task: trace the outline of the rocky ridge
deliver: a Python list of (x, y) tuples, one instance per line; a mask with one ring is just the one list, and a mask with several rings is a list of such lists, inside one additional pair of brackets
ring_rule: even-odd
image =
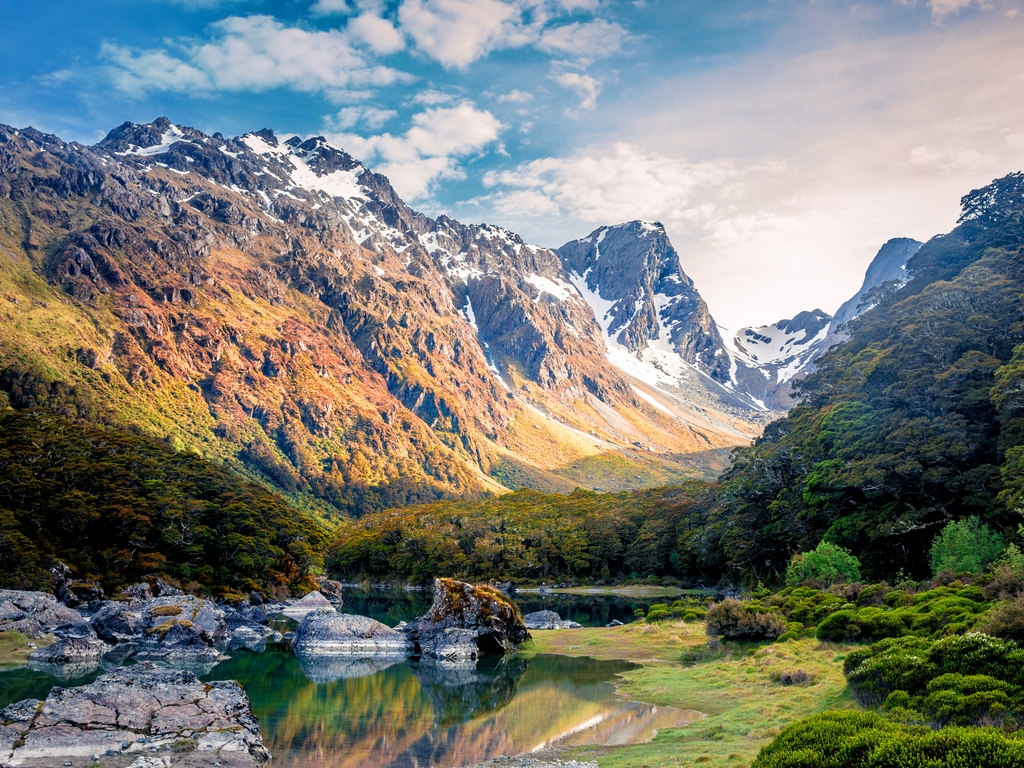
[[(325, 511), (356, 512), (447, 495), (478, 495), (505, 484), (550, 489), (634, 487), (716, 470), (729, 446), (748, 442), (764, 419), (748, 404), (711, 395), (663, 408), (626, 372), (607, 365), (606, 339), (590, 305), (576, 289), (560, 256), (493, 225), (465, 225), (444, 215), (432, 220), (406, 206), (388, 182), (321, 138), (281, 140), (267, 129), (228, 140), (160, 119), (146, 125), (124, 124), (90, 148), (32, 130), (0, 127), (0, 310), (11, 331), (0, 345), (3, 395), (17, 408), (73, 397), (77, 410), (98, 409), (104, 418), (139, 422), (146, 430), (233, 466)], [(673, 339), (687, 355), (714, 362), (701, 334), (715, 329), (678, 303)], [(40, 344), (37, 326), (53, 328)]]

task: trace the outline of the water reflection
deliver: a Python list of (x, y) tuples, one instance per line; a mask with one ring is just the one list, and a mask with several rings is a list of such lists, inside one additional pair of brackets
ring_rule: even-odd
[(337, 658), (311, 670), (279, 645), (259, 656), (243, 654), (216, 667), (208, 679), (237, 679), (247, 691), (276, 765), (306, 768), (400, 768), (416, 766), (459, 766), (479, 762), (500, 754), (515, 754), (553, 745), (636, 743), (651, 738), (657, 729), (683, 725), (698, 717), (696, 713), (618, 701), (612, 683), (615, 674), (633, 667), (628, 663), (541, 655), (529, 661), (516, 657), (458, 664), (419, 660), (397, 663), (361, 676), (349, 673), (372, 670), (365, 660)]

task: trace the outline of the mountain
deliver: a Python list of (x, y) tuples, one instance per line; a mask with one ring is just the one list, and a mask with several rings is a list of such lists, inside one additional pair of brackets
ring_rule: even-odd
[[(841, 328), (848, 340), (831, 348), (797, 387), (803, 399), (787, 416), (770, 425), (753, 446), (736, 450), (732, 467), (720, 477), (714, 500), (680, 532), (676, 547), (684, 571), (705, 576), (777, 579), (794, 553), (808, 551), (823, 539), (848, 549), (860, 558), (865, 579), (894, 578), (899, 570), (915, 579), (931, 574), (928, 549), (936, 533), (948, 522), (976, 517), (1015, 542), (1024, 498), (1024, 318), (1019, 297), (1024, 290), (1024, 173), (1013, 173), (965, 196), (958, 227), (921, 245), (905, 241), (888, 244), (897, 270), (906, 264), (907, 283), (885, 282), (870, 295), (871, 307)], [(904, 263), (899, 252), (916, 251)]]
[(862, 287), (831, 316), (820, 309), (801, 312), (794, 317), (766, 326), (742, 329), (732, 336), (725, 332), (722, 336), (735, 363), (733, 374), (737, 386), (759, 402), (779, 412), (786, 412), (795, 405), (793, 397), (794, 383), (816, 370), (816, 361), (830, 348), (847, 339), (846, 326), (870, 306), (872, 293), (887, 284), (902, 286), (909, 280), (908, 263), (923, 244), (908, 238), (894, 238), (883, 245), (868, 267)]
[(749, 442), (767, 420), (767, 414), (721, 384), (724, 367), (716, 360), (717, 331), (689, 280), (657, 265), (670, 246), (661, 232), (653, 262), (649, 302), (672, 299), (666, 319), (634, 325), (633, 349), (660, 327), (695, 383), (662, 390), (609, 362), (605, 330), (558, 252), (532, 246), (502, 228), (427, 217), (406, 206), (386, 179), (319, 137), (280, 139), (268, 129), (229, 139), (159, 119), (147, 125), (124, 123), (91, 148), (36, 131), (0, 126), (0, 407), (45, 407), (81, 421), (116, 424), (227, 466), (286, 494), (293, 504), (327, 517), (449, 497), (471, 498), (523, 486), (555, 491), (644, 487), (720, 472), (732, 447)]

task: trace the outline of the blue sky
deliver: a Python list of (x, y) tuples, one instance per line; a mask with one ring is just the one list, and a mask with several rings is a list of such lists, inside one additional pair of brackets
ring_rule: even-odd
[(602, 225), (639, 218), (664, 221), (689, 273), (721, 323), (729, 328), (767, 323), (817, 306), (831, 313), (856, 290), (873, 253), (891, 236), (929, 237), (954, 226), (960, 195), (1024, 164), (1024, 0), (711, 0), (110, 0), (86, 3), (55, 0), (39, 6), (5, 0), (0, 38), (0, 122), (50, 131), (68, 140), (92, 143), (122, 121), (145, 122), (166, 114), (173, 122), (231, 136), (269, 126), (281, 134), (323, 135), (390, 177), (402, 196), (422, 211), (500, 224), (552, 248)]

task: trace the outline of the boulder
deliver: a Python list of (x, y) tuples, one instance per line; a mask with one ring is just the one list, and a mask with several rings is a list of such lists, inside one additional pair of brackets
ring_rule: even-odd
[(331, 608), (313, 610), (305, 616), (296, 630), (291, 645), (297, 656), (346, 655), (364, 657), (391, 656), (403, 658), (411, 655), (414, 646), (405, 635), (375, 620), (362, 616), (339, 614)]
[(141, 631), (137, 639), (139, 647), (138, 658), (142, 660), (161, 660), (173, 663), (204, 663), (220, 661), (226, 658), (217, 648), (227, 646), (229, 633), (224, 611), (213, 602), (186, 595), (174, 597), (155, 598), (146, 603), (141, 618)]
[(33, 638), (43, 638), (58, 626), (72, 623), (78, 623), (82, 621), (81, 615), (61, 603), (52, 595), (40, 592), (0, 590), (0, 631), (16, 631)]
[(474, 630), (449, 627), (420, 639), (420, 650), (422, 654), (433, 658), (457, 661), (466, 660), (474, 660), (480, 657), (480, 651), (478, 646), (479, 632)]
[(622, 626), (625, 624), (624, 623), (616, 619), (614, 619), (605, 626), (610, 628), (614, 627)]
[(250, 650), (263, 650), (267, 641), (273, 639), (280, 640), (280, 633), (248, 618), (245, 614), (228, 608), (225, 612), (224, 618), (229, 634), (228, 649), (232, 650), (238, 648), (244, 648)]
[(567, 620), (563, 620), (557, 612), (545, 610), (528, 614), (522, 617), (524, 624), (528, 630), (552, 630), (576, 628), (581, 628), (582, 624)]
[(127, 608), (124, 604), (115, 602), (108, 602), (90, 617), (90, 624), (98, 637), (109, 643), (127, 642), (133, 640), (141, 628), (142, 622), (140, 614)]
[[(422, 653), (442, 658), (466, 657), (466, 644), (471, 641), (475, 643), (477, 656), (493, 653), (507, 653), (530, 637), (518, 610), (508, 597), (494, 588), (474, 585), (449, 579), (435, 579), (433, 604), (427, 614), (411, 623), (406, 630), (408, 637), (416, 643)], [(452, 633), (445, 630), (465, 630), (465, 632)]]
[(168, 747), (177, 742), (192, 740), (195, 744), (193, 755), (208, 763), (254, 768), (266, 764), (270, 756), (263, 744), (262, 735), (245, 693), (235, 681), (202, 682), (190, 672), (160, 668), (153, 664), (141, 664), (104, 674), (91, 684), (72, 688), (53, 688), (44, 703), (27, 699), (0, 712), (0, 722), (9, 723), (0, 730), (0, 764), (18, 765), (30, 761), (55, 763), (88, 759), (93, 755), (129, 755)]
[(324, 596), (334, 607), (339, 608), (343, 606), (343, 585), (339, 582), (332, 580), (324, 580), (319, 586), (319, 590)]
[(282, 611), (285, 615), (295, 619), (300, 620), (310, 612), (315, 610), (324, 609), (335, 610), (330, 601), (322, 594), (318, 591), (312, 591), (299, 600), (285, 607)]

